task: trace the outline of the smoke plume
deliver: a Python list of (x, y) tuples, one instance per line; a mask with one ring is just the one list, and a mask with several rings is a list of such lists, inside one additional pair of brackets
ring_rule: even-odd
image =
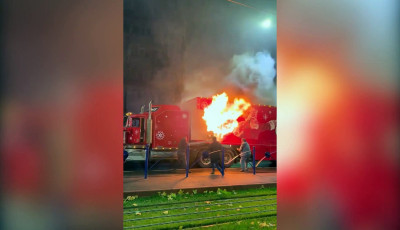
[(228, 62), (224, 63), (217, 61), (210, 63), (208, 68), (199, 69), (190, 73), (188, 78), (184, 81), (184, 91), (182, 101), (188, 100), (194, 97), (200, 96), (205, 97), (210, 97), (218, 93), (227, 92), (230, 98), (237, 97), (244, 97), (256, 104), (266, 104), (276, 106), (276, 85), (274, 81), (276, 76), (275, 61), (268, 52), (258, 52), (254, 54), (245, 53), (240, 55), (234, 55), (231, 59), (229, 69)]
[(227, 80), (231, 81), (234, 85), (240, 88), (245, 95), (249, 97), (254, 101), (263, 104), (276, 105), (276, 84), (274, 83), (274, 79), (276, 75), (276, 71), (274, 66), (275, 62), (269, 53), (265, 52), (257, 52), (254, 56), (247, 53), (240, 55), (236, 55), (232, 58), (231, 62), (232, 66), (232, 71), (228, 77)]

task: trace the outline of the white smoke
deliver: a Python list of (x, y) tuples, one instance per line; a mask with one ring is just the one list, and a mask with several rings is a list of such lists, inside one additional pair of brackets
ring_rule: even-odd
[(275, 65), (275, 61), (268, 52), (258, 52), (254, 55), (246, 53), (241, 55), (234, 55), (231, 62), (232, 67), (232, 71), (228, 77), (228, 80), (235, 84), (238, 87), (247, 95), (256, 99), (259, 103), (272, 105), (276, 106), (276, 84), (274, 83), (274, 79), (276, 75)]

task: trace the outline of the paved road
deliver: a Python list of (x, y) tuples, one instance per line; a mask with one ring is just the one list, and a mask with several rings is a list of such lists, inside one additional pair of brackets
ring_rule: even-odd
[(240, 172), (240, 168), (230, 168), (226, 169), (224, 178), (217, 170), (214, 175), (210, 175), (211, 169), (207, 168), (198, 168), (194, 169), (191, 169), (192, 173), (190, 173), (188, 178), (185, 177), (185, 169), (167, 170), (155, 170), (150, 172), (147, 179), (144, 179), (144, 175), (142, 170), (130, 171), (124, 171), (124, 195), (137, 194), (152, 194), (161, 191), (173, 191), (181, 189), (186, 190), (196, 189), (200, 191), (212, 188), (222, 188), (229, 187), (233, 188), (246, 187), (251, 187), (265, 185), (276, 184), (277, 180), (276, 173), (276, 168), (257, 168), (256, 175), (253, 175), (251, 168), (248, 172)]

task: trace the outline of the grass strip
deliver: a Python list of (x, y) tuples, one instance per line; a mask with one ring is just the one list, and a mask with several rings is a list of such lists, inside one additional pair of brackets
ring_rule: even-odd
[(166, 222), (160, 223), (156, 223), (144, 225), (134, 226), (128, 227), (124, 227), (124, 229), (140, 228), (149, 227), (160, 225), (164, 225), (173, 224), (191, 221), (196, 221), (214, 219), (223, 218), (227, 217), (240, 216), (251, 214), (261, 213), (265, 212), (265, 213), (273, 211), (276, 211), (276, 209), (270, 209), (272, 210), (267, 210), (250, 212), (233, 214), (209, 217), (205, 217), (192, 219), (188, 219), (173, 221)]
[[(195, 204), (194, 206), (188, 206), (174, 207), (170, 208), (156, 209), (142, 210), (139, 212), (143, 213), (148, 212), (162, 211), (169, 210), (173, 210), (187, 208), (195, 208), (207, 206), (224, 205), (224, 204), (235, 203), (233, 204), (242, 203), (252, 202), (261, 201), (274, 200), (278, 198), (271, 198), (267, 199), (263, 198), (264, 199), (248, 200), (241, 201), (229, 202), (218, 203), (208, 204), (196, 205), (196, 203), (200, 203), (200, 202), (196, 201), (197, 202), (191, 202)], [(125, 212), (122, 214), (133, 214), (137, 212), (138, 211), (135, 211), (131, 212)], [(142, 207), (137, 206), (136, 208), (138, 209)], [(224, 201), (229, 200), (231, 199), (227, 199)], [(233, 199), (231, 200), (235, 200), (237, 199)]]
[(184, 204), (189, 203), (201, 203), (205, 201), (227, 200), (234, 200), (244, 198), (260, 197), (264, 196), (268, 196), (277, 195), (276, 193), (274, 194), (262, 194), (258, 195), (242, 196), (238, 196), (222, 197), (214, 199), (208, 199), (200, 200), (193, 202), (194, 201), (175, 202), (166, 202), (153, 204), (143, 205), (124, 207), (124, 209), (142, 208), (147, 207), (159, 206), (166, 205)]
[[(141, 218), (124, 220), (123, 222), (141, 221), (150, 219), (163, 218), (167, 218), (180, 216), (196, 214), (210, 213), (215, 212), (226, 211), (235, 210), (238, 208), (237, 207), (225, 209), (212, 210), (196, 212), (182, 213), (173, 215), (161, 216), (156, 216)], [(269, 206), (276, 205), (276, 203), (272, 204), (262, 205), (249, 206), (245, 206), (240, 208), (241, 209), (255, 208), (260, 207), (264, 207)]]
[(202, 229), (206, 228), (208, 230), (241, 230), (265, 228), (268, 229), (277, 229), (276, 224), (276, 215), (267, 215), (265, 216), (259, 216), (255, 218), (254, 217), (242, 219), (243, 220), (238, 220), (222, 222), (217, 223), (208, 225), (203, 225), (191, 227), (185, 227), (184, 230)]
[[(139, 197), (137, 196), (129, 196), (123, 201), (124, 207), (129, 206), (129, 209), (124, 209), (124, 219), (134, 219), (133, 222), (127, 221), (123, 222), (124, 229), (137, 228), (141, 225), (140, 230), (167, 229), (177, 229), (197, 227), (207, 227), (207, 229), (222, 229), (226, 230), (237, 229), (251, 229), (266, 228), (271, 230), (276, 228), (276, 187), (269, 187), (265, 188), (262, 186), (259, 188), (252, 188), (248, 189), (227, 191), (226, 189), (221, 189), (199, 192), (195, 188), (192, 193), (180, 191), (175, 193), (171, 193), (161, 192), (157, 195)], [(242, 213), (247, 210), (252, 212)], [(252, 207), (257, 205), (259, 208)]]
[[(156, 228), (159, 230), (176, 229), (183, 228), (181, 229), (186, 229), (192, 227), (206, 227), (207, 225), (207, 229), (215, 229), (219, 230), (223, 229), (227, 230), (240, 229), (258, 229), (264, 226), (255, 227), (257, 228), (251, 227), (250, 222), (248, 222), (246, 227), (246, 224), (241, 225), (242, 221), (244, 223), (249, 220), (252, 220), (256, 218), (258, 219), (269, 218), (276, 224), (276, 213), (265, 213), (263, 214), (254, 215), (250, 216), (246, 216), (234, 217), (234, 219), (230, 218), (231, 219), (224, 219), (210, 220), (203, 222), (192, 223), (188, 223), (184, 226), (175, 224), (176, 225), (171, 225), (164, 227), (160, 227)], [(216, 228), (210, 228), (212, 227), (209, 227), (214, 225), (220, 225)], [(237, 217), (238, 218), (242, 219), (238, 221)], [(141, 230), (144, 230), (149, 228), (145, 228)], [(226, 225), (222, 225), (226, 223), (228, 223)], [(230, 223), (235, 223), (233, 224), (229, 224)], [(153, 230), (153, 228), (150, 229)]]
[[(208, 199), (218, 198), (219, 199), (223, 198), (227, 199), (232, 198), (244, 196), (255, 195), (276, 195), (276, 186), (268, 187), (264, 187), (262, 186), (259, 188), (244, 189), (238, 190), (234, 190), (218, 189), (200, 192), (197, 193), (197, 189), (193, 189), (193, 193), (180, 191), (175, 193), (173, 192), (169, 193), (169, 194), (173, 196), (175, 202), (189, 201), (185, 199), (191, 200)], [(136, 208), (134, 207), (128, 207), (134, 204), (136, 207), (137, 205), (141, 206), (165, 204), (170, 204), (171, 200), (167, 200), (168, 193), (159, 191), (158, 195), (147, 196), (143, 196), (139, 198), (138, 196), (127, 196), (123, 203), (125, 208)], [(172, 194), (176, 194), (176, 198), (174, 195)]]
[[(266, 201), (265, 200), (243, 203), (238, 204), (232, 203), (226, 203), (222, 205), (218, 205), (198, 207), (186, 208), (171, 210), (162, 211), (154, 212), (149, 212), (143, 213), (139, 210), (136, 210), (136, 212), (131, 214), (124, 214), (124, 220), (131, 219), (149, 217), (160, 216), (164, 216), (164, 218), (154, 219), (150, 222), (158, 221), (167, 221), (188, 218), (188, 217), (192, 218), (202, 216), (212, 216), (213, 213), (208, 214), (207, 212), (202, 214), (196, 214), (196, 212), (211, 210), (220, 210), (213, 214), (217, 215), (235, 213), (238, 211), (220, 211), (228, 208), (235, 208), (240, 210), (243, 206), (262, 205), (268, 204), (272, 204), (276, 203), (276, 199), (272, 200)], [(171, 218), (166, 215), (173, 215), (183, 213), (188, 213), (190, 212), (194, 213), (188, 216), (177, 217)], [(142, 222), (149, 222), (144, 220)], [(264, 207), (260, 210), (265, 209)]]

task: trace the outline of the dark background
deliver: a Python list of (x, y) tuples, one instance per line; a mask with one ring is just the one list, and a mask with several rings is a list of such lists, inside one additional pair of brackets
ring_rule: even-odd
[[(167, 1), (151, 0), (147, 1), (135, 0), (125, 0), (124, 5), (124, 111), (139, 112), (140, 106), (153, 100), (153, 104), (177, 104), (197, 96), (209, 97), (229, 88), (222, 84), (231, 72), (230, 62), (233, 56), (247, 53), (254, 54), (261, 51), (269, 52), (276, 61), (276, 1), (248, 0), (242, 2), (247, 6), (227, 1), (206, 0), (202, 1), (189, 1), (171, 0)], [(266, 18), (270, 18), (273, 24), (272, 28), (264, 29), (260, 25)], [(277, 105), (274, 97), (269, 104)]]

